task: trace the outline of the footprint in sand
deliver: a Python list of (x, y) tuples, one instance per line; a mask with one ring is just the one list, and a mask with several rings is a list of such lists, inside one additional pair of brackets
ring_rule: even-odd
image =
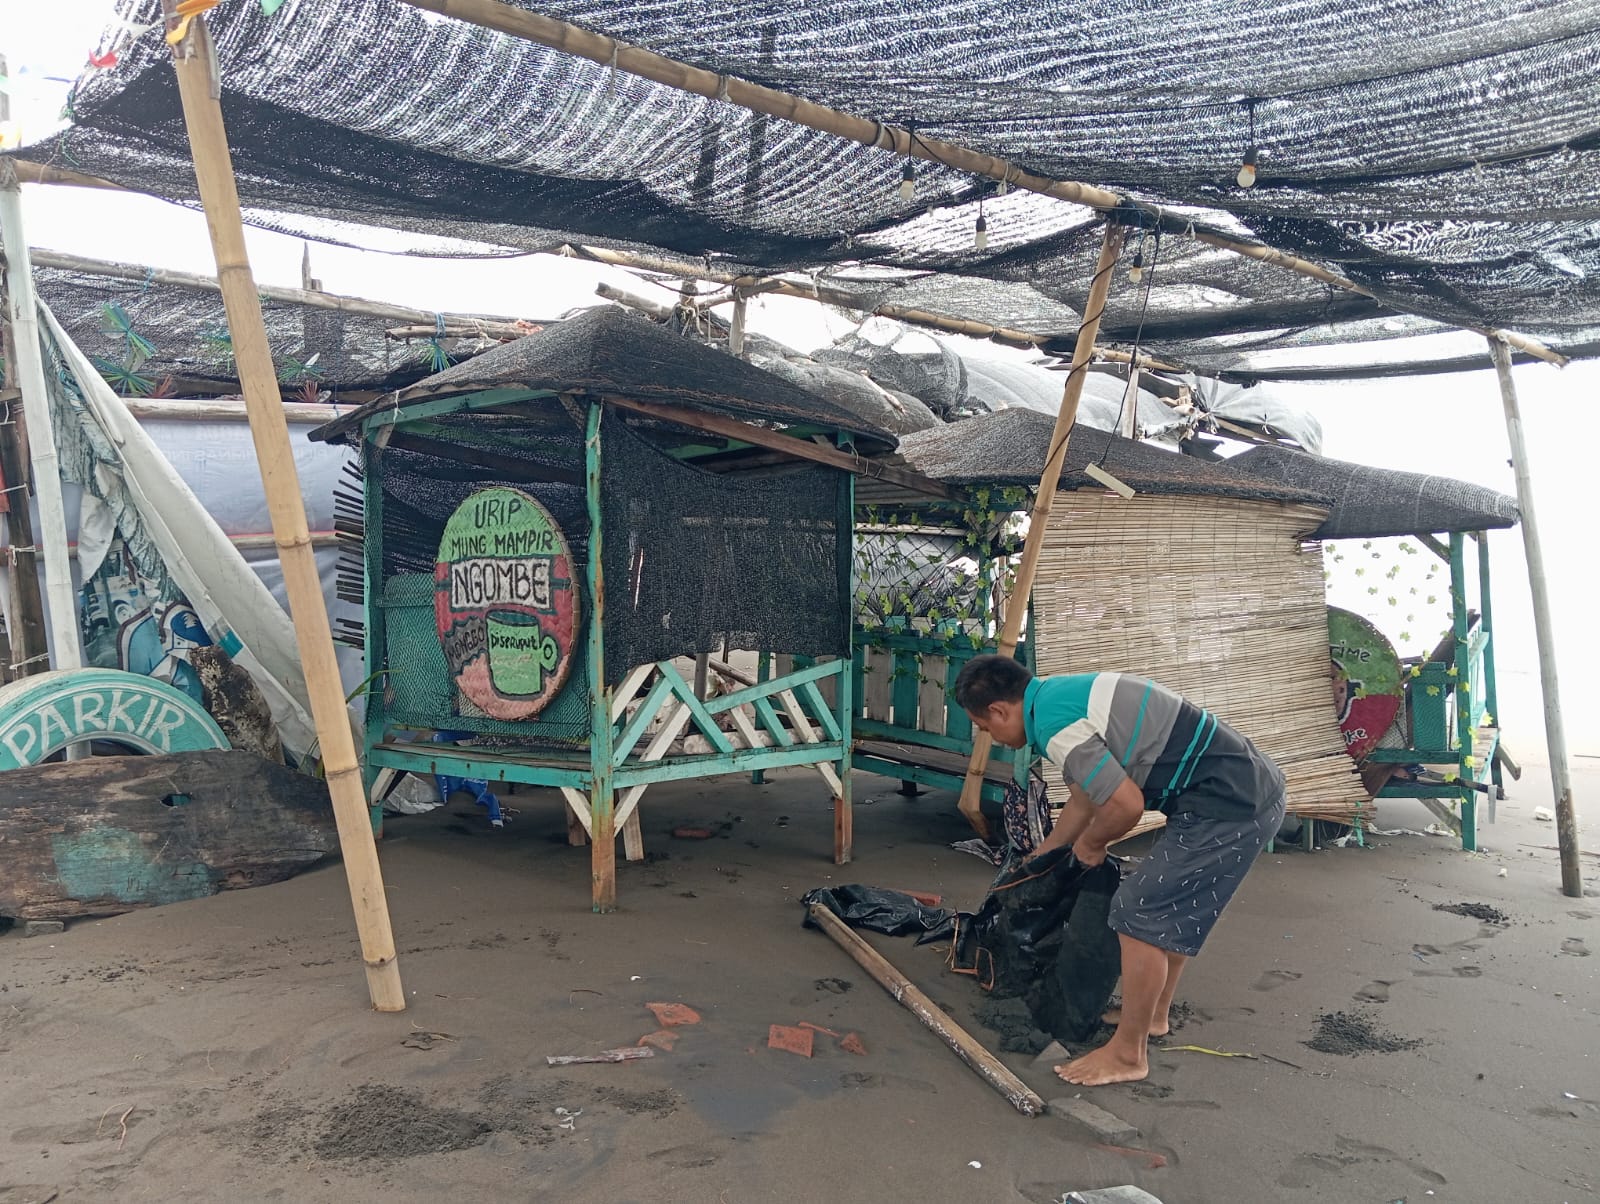
[(1303, 976), (1298, 972), (1287, 970), (1270, 970), (1263, 973), (1251, 986), (1252, 990), (1263, 992), (1270, 991), (1289, 983), (1299, 980)]
[(1562, 942), (1561, 953), (1574, 956), (1585, 957), (1589, 956), (1590, 952), (1587, 948), (1583, 939), (1576, 937), (1569, 937)]
[(1393, 985), (1391, 981), (1376, 980), (1369, 983), (1354, 994), (1353, 998), (1359, 1001), (1363, 1001), (1380, 1003), (1389, 1001), (1390, 995), (1389, 988)]

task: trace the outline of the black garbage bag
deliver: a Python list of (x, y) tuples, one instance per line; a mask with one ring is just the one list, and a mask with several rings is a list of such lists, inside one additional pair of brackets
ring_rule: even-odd
[(810, 925), (809, 906), (818, 902), (849, 925), (894, 936), (921, 933), (919, 943), (950, 937), (954, 930), (956, 914), (952, 909), (925, 905), (908, 893), (889, 889), (853, 884), (811, 890), (800, 900), (808, 909), (805, 924)]
[(1120, 866), (1114, 857), (1095, 867), (1082, 866), (1065, 848), (1027, 862), (1015, 855), (1008, 857), (979, 911), (958, 917), (954, 965), (975, 975), (994, 997), (1023, 997), (1037, 1026), (1063, 1041), (1081, 1041), (1094, 1030), (1120, 975), (1120, 944), (1106, 922), (1111, 897), (1120, 882)]

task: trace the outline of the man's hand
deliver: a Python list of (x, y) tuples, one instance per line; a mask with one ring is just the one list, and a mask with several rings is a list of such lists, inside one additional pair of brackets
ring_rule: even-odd
[(1087, 834), (1078, 839), (1074, 844), (1072, 850), (1074, 856), (1079, 863), (1087, 867), (1094, 867), (1103, 863), (1108, 855), (1108, 850), (1106, 845), (1090, 840)]

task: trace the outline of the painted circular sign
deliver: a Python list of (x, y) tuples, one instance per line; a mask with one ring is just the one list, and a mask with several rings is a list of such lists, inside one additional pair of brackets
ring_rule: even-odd
[(490, 487), (469, 496), (446, 524), (437, 559), (435, 605), (437, 630), (452, 676), (465, 698), (491, 718), (514, 721), (536, 716), (555, 696), (566, 682), (576, 650), (580, 611), (579, 589), (565, 537), (546, 509), (531, 495), (506, 487)]
[(156, 679), (113, 669), (82, 668), (41, 673), (0, 687), (0, 770), (40, 764), (63, 748), (85, 741), (110, 741), (151, 755), (229, 748), (230, 744), (209, 714), (186, 693)]
[(1401, 666), (1392, 645), (1373, 624), (1357, 614), (1335, 607), (1327, 608), (1334, 703), (1349, 754), (1359, 762), (1369, 755), (1392, 725), (1403, 701)]

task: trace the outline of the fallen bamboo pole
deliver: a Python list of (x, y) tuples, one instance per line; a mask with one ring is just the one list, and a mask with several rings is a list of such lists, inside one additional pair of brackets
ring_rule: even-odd
[[(324, 763), (373, 1006), (381, 1012), (402, 1012), (405, 1004), (380, 866), (302, 497), (272, 357), (249, 264), (235, 178), (217, 90), (213, 90), (215, 51), (203, 18), (195, 15), (174, 50), (174, 63), (199, 193), (205, 210), (236, 360), (245, 399)], [(175, 0), (162, 0), (169, 28), (175, 27)]]
[[(1111, 278), (1126, 234), (1122, 227), (1108, 223), (1104, 235), (1062, 400), (1052, 436), (1049, 455), (1035, 495), (1028, 533), (1018, 565), (997, 648), (998, 655), (1011, 656), (1018, 644), (1046, 532), (1100, 324), (1110, 290)], [(987, 837), (987, 824), (981, 813), (981, 789), (993, 742), (987, 731), (973, 731), (973, 749), (958, 806), (978, 833)]]
[(1563, 894), (1576, 898), (1584, 896), (1577, 819), (1560, 698), (1553, 627), (1530, 469), (1515, 386), (1511, 374), (1510, 350), (1503, 341), (1491, 338), (1489, 344), (1500, 386), (1507, 427), (1530, 584), (1558, 838)]
[(979, 1042), (927, 997), (924, 993), (822, 904), (813, 903), (808, 908), (810, 919), (896, 999), (948, 1045), (975, 1072), (999, 1092), (1020, 1112), (1027, 1116), (1039, 1116), (1045, 1111), (1045, 1103)]
[[(777, 117), (874, 148), (933, 162), (945, 167), (1002, 182), (1012, 187), (1105, 211), (1131, 206), (1157, 226), (1172, 226), (1178, 219), (1162, 213), (1160, 206), (1138, 202), (1110, 190), (1077, 181), (1056, 180), (1033, 174), (1006, 160), (922, 134), (844, 112), (733, 76), (717, 74), (498, 0), (402, 0), (409, 5), (541, 45), (686, 92), (728, 102), (751, 111)], [(1393, 306), (1362, 285), (1303, 258), (1273, 248), (1196, 230), (1193, 237), (1208, 245), (1276, 266), (1325, 284)], [(1500, 338), (1531, 355), (1562, 367), (1567, 359), (1529, 337), (1483, 327), (1462, 327)]]

